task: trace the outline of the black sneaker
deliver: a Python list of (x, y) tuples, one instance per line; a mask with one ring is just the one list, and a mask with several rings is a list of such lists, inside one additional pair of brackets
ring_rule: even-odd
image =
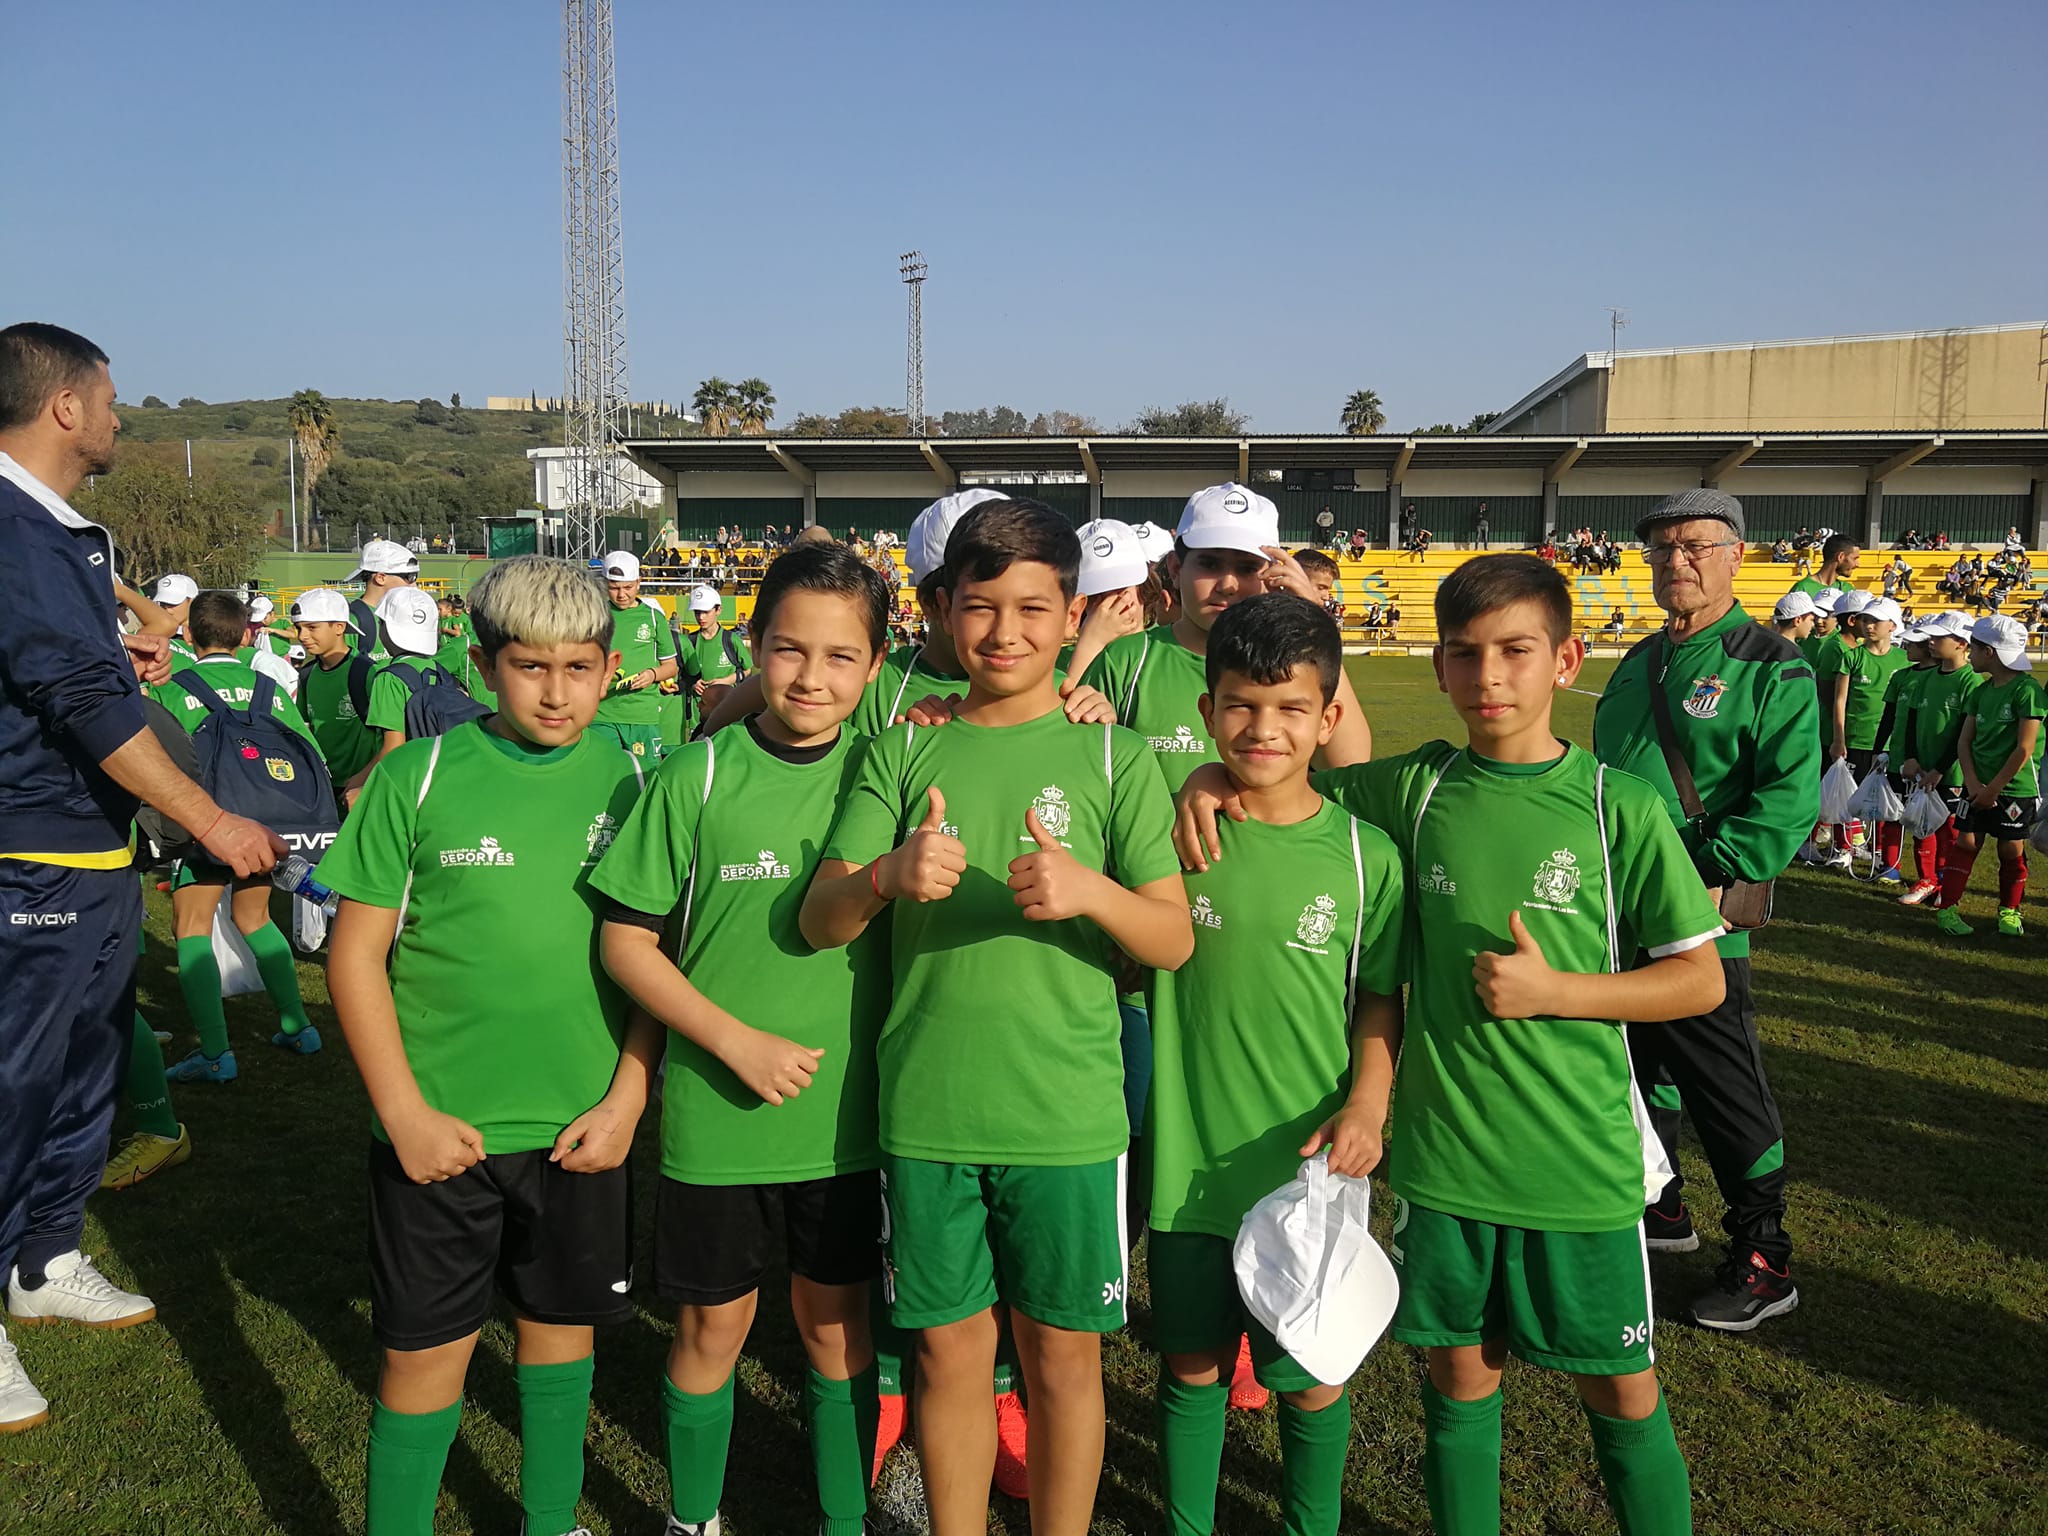
[(1717, 1269), (1714, 1286), (1693, 1301), (1691, 1312), (1693, 1320), (1701, 1326), (1723, 1331), (1745, 1332), (1755, 1329), (1763, 1320), (1795, 1311), (1800, 1297), (1786, 1270), (1774, 1270), (1759, 1253), (1751, 1252), (1745, 1259), (1730, 1255)]
[(1650, 1251), (1680, 1253), (1696, 1251), (1700, 1245), (1689, 1210), (1681, 1200), (1673, 1208), (1660, 1204), (1646, 1207), (1643, 1219), (1646, 1245)]

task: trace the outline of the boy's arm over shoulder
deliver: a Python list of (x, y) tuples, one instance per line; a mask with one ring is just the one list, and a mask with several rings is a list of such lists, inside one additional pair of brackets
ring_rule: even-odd
[(1406, 846), (1413, 817), (1408, 803), (1418, 775), (1434, 776), (1456, 756), (1458, 749), (1445, 740), (1433, 740), (1409, 753), (1312, 773), (1311, 786), (1342, 809), (1392, 839), (1397, 849)]
[[(592, 886), (623, 906), (642, 913), (667, 914), (680, 897), (694, 859), (708, 771), (715, 765), (712, 743), (700, 740), (670, 754), (634, 805), (591, 877)], [(633, 762), (630, 754), (619, 754)]]
[(1148, 632), (1141, 631), (1137, 634), (1119, 636), (1108, 644), (1086, 668), (1080, 681), (1102, 693), (1117, 711), (1119, 721), (1123, 721), (1126, 698), (1140, 657), (1149, 640)]
[(371, 774), (360, 796), (319, 865), (320, 882), (344, 897), (368, 905), (396, 909), (403, 902), (410, 873), (422, 792), (442, 738), (410, 742), (388, 754)]

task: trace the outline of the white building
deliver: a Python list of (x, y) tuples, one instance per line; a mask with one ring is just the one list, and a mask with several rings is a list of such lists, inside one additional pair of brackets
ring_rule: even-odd
[[(533, 467), (536, 504), (552, 512), (564, 511), (569, 501), (566, 461), (568, 450), (560, 445), (526, 450)], [(663, 485), (626, 454), (618, 455), (618, 476), (635, 504), (659, 509), (663, 499)]]

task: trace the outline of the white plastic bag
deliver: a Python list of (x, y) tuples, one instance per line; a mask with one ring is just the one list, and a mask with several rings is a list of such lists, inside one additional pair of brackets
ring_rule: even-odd
[(1915, 840), (1936, 835), (1947, 824), (1950, 814), (1946, 803), (1941, 796), (1918, 786), (1905, 801), (1901, 820), (1906, 836)]
[(2029, 839), (2030, 845), (2038, 852), (2048, 855), (2048, 796), (2043, 796), (2036, 801), (2036, 816)]
[(322, 904), (302, 895), (293, 897), (291, 903), (293, 944), (301, 954), (316, 954), (326, 942), (330, 922)]
[(1819, 809), (1819, 820), (1823, 823), (1833, 825), (1844, 823), (1851, 817), (1850, 804), (1858, 788), (1854, 772), (1845, 759), (1838, 759), (1826, 770), (1821, 783)]
[(221, 995), (225, 998), (263, 991), (264, 985), (259, 968), (245, 938), (232, 920), (230, 902), (223, 900), (215, 912), (211, 942), (214, 957), (221, 976)]
[(1326, 1152), (1303, 1161), (1295, 1179), (1257, 1203), (1244, 1218), (1232, 1252), (1239, 1291), (1251, 1315), (1270, 1331), (1282, 1348), (1321, 1383), (1342, 1384), (1353, 1374), (1393, 1318), (1400, 1287), (1391, 1261), (1369, 1233), (1370, 1187), (1368, 1180), (1329, 1172)]
[(1867, 775), (1849, 801), (1849, 815), (1859, 817), (1868, 824), (1901, 822), (1903, 815), (1903, 806), (1900, 796), (1891, 788), (1886, 770), (1878, 767)]

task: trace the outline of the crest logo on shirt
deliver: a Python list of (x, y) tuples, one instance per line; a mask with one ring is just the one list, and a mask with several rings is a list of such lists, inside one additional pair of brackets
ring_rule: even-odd
[(1716, 716), (1722, 698), (1728, 687), (1728, 682), (1717, 674), (1713, 674), (1696, 681), (1690, 694), (1681, 706), (1688, 715), (1701, 719), (1710, 719)]
[(1569, 911), (1569, 904), (1579, 891), (1581, 880), (1577, 856), (1569, 847), (1558, 850), (1538, 867), (1533, 884), (1533, 904), (1552, 910)]
[(1298, 922), (1296, 932), (1298, 943), (1290, 943), (1290, 947), (1305, 948), (1320, 955), (1328, 952), (1324, 947), (1334, 932), (1336, 923), (1337, 905), (1332, 895), (1324, 894), (1314, 898), (1304, 909)]
[(1148, 738), (1148, 744), (1155, 753), (1180, 753), (1201, 754), (1207, 751), (1209, 744), (1207, 738), (1196, 734), (1190, 726), (1184, 724), (1176, 727), (1173, 736), (1157, 736)]
[(752, 863), (721, 864), (720, 877), (721, 882), (760, 880), (787, 880), (791, 873), (790, 865), (781, 861), (773, 850), (761, 849)]
[(608, 812), (600, 812), (587, 829), (585, 865), (595, 863), (610, 847), (620, 828), (620, 822)]
[(294, 781), (296, 774), (295, 766), (289, 759), (277, 757), (266, 757), (264, 761), (267, 773), (275, 780), (288, 783)]
[(1215, 911), (1208, 896), (1200, 894), (1195, 900), (1190, 909), (1191, 918), (1195, 926), (1219, 930), (1223, 925), (1222, 915)]
[(1048, 785), (1033, 802), (1032, 807), (1040, 824), (1051, 837), (1063, 840), (1068, 834), (1071, 824), (1071, 808), (1063, 791), (1057, 785)]
[(1446, 875), (1444, 864), (1438, 863), (1433, 865), (1429, 874), (1419, 877), (1417, 884), (1421, 893), (1454, 896), (1457, 891), (1457, 883)]
[(479, 839), (479, 845), (472, 849), (450, 849), (442, 851), (440, 860), (443, 867), (487, 865), (492, 866), (512, 866), (517, 862), (513, 853), (502, 849), (496, 837), (484, 836)]

